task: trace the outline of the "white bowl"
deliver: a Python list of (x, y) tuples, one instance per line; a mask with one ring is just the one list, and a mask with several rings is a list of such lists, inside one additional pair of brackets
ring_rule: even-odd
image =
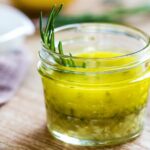
[(31, 20), (21, 12), (18, 10), (10, 6), (4, 5), (0, 5), (0, 50), (13, 49), (17, 48), (18, 47), (23, 43), (24, 39), (27, 35), (30, 35), (34, 33), (35, 29), (35, 28)]

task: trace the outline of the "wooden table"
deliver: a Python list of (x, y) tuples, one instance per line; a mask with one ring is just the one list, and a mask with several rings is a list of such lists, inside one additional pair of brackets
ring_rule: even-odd
[[(38, 51), (40, 48), (40, 44), (39, 35), (35, 33), (35, 35), (27, 39), (25, 44), (29, 46), (29, 53), (32, 57), (32, 61), (29, 69), (25, 79), (20, 88), (16, 94), (10, 102), (0, 108), (0, 150), (98, 150), (101, 148), (95, 148), (77, 147), (68, 145), (58, 141), (52, 138), (48, 132), (46, 126), (45, 110), (41, 83), (40, 78), (37, 72)], [(106, 148), (102, 150), (150, 150), (150, 108), (147, 116), (145, 129), (141, 137), (134, 141), (123, 145), (112, 148)], [(130, 18), (128, 21), (133, 24), (142, 29), (146, 32), (150, 34), (150, 21), (146, 20), (146, 18), (141, 18)], [(84, 3), (86, 4), (88, 0), (75, 0), (81, 2), (76, 4), (74, 7), (70, 7), (66, 12), (73, 10), (78, 10), (77, 12), (83, 11), (83, 7), (85, 11), (92, 6), (93, 11), (98, 7), (93, 4), (97, 0), (91, 0), (85, 7)]]

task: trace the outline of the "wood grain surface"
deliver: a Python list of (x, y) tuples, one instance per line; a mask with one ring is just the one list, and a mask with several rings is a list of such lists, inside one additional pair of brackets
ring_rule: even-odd
[[(0, 150), (150, 150), (150, 109), (148, 109), (145, 128), (142, 135), (137, 139), (129, 143), (111, 148), (98, 148), (90, 147), (92, 148), (86, 147), (78, 147), (65, 144), (57, 140), (53, 139), (49, 133), (46, 127), (46, 119), (44, 103), (41, 83), (40, 78), (37, 71), (38, 53), (39, 48), (40, 50), (40, 41), (38, 33), (33, 36), (27, 39), (25, 45), (29, 48), (28, 54), (32, 57), (32, 61), (29, 69), (25, 79), (20, 88), (10, 102), (0, 107)], [(95, 11), (98, 7), (97, 4), (98, 0), (89, 0), (87, 6), (84, 5), (87, 0), (76, 0), (76, 4), (72, 7), (68, 8), (65, 12), (67, 13), (73, 10), (77, 12), (81, 12), (82, 10), (86, 10), (90, 8)], [(150, 21), (149, 17), (143, 17), (141, 18), (137, 17), (131, 18), (127, 21), (131, 24), (140, 28), (146, 32), (150, 34)], [(95, 5), (93, 4), (95, 1)]]

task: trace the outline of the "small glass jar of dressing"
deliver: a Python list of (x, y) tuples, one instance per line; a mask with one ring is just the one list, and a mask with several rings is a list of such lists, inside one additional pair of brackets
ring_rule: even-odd
[[(55, 33), (57, 41), (62, 41), (65, 55), (61, 55), (48, 50), (43, 47), (39, 53), (40, 55), (40, 61), (38, 65), (38, 69), (42, 79), (44, 91), (47, 114), (47, 125), (51, 134), (58, 139), (67, 143), (78, 145), (91, 146), (99, 145), (100, 146), (105, 146), (118, 144), (126, 142), (139, 136), (143, 128), (143, 123), (148, 96), (148, 92), (150, 83), (150, 68), (149, 64), (150, 60), (150, 43), (149, 38), (146, 34), (139, 30), (131, 27), (116, 24), (98, 23), (89, 23), (87, 24), (75, 24), (57, 28)], [(66, 60), (71, 58), (76, 63), (76, 67), (63, 66), (55, 60), (61, 59)], [(74, 56), (70, 57), (70, 52)]]

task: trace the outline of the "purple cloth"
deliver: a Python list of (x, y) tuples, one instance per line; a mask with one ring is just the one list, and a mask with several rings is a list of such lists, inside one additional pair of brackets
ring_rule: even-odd
[(28, 67), (29, 62), (29, 58), (27, 52), (26, 54), (25, 50), (16, 50), (3, 53), (5, 52), (0, 52), (0, 105), (5, 103), (11, 99), (15, 93), (19, 86), (22, 80), (23, 80)]

